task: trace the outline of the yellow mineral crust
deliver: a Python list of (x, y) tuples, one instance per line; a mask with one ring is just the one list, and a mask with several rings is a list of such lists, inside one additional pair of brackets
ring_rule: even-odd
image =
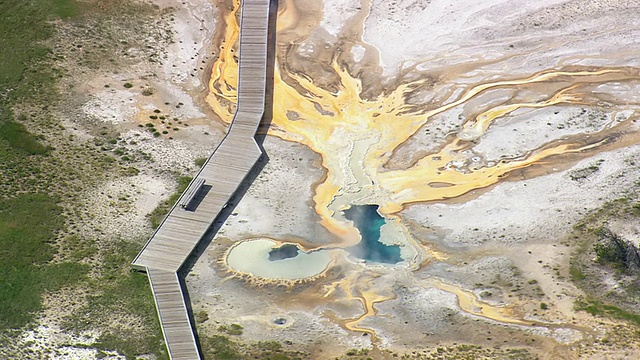
[(372, 336), (372, 341), (374, 341), (375, 333), (373, 330), (358, 325), (365, 319), (377, 315), (377, 311), (374, 304), (394, 299), (396, 296), (388, 286), (384, 288), (374, 283), (378, 275), (366, 272), (352, 272), (340, 280), (332, 283), (325, 288), (326, 292), (324, 297), (330, 297), (339, 287), (345, 294), (346, 300), (360, 302), (363, 308), (363, 313), (356, 317), (338, 321), (344, 328), (349, 330), (367, 333)]
[[(595, 145), (580, 146), (564, 144), (532, 151), (527, 158), (511, 161), (503, 160), (494, 165), (462, 172), (452, 166), (460, 152), (469, 146), (468, 141), (480, 138), (495, 120), (521, 108), (538, 108), (560, 104), (580, 103), (579, 87), (584, 84), (610, 81), (628, 78), (629, 74), (620, 69), (565, 71), (548, 70), (525, 78), (489, 82), (471, 87), (456, 100), (432, 109), (406, 104), (406, 97), (424, 83), (423, 79), (400, 85), (389, 93), (372, 100), (362, 99), (362, 81), (351, 76), (347, 70), (334, 61), (332, 67), (340, 79), (339, 91), (331, 92), (315, 85), (313, 80), (302, 74), (287, 73), (292, 85), (284, 81), (279, 64), (275, 67), (273, 115), (270, 133), (283, 139), (304, 144), (322, 156), (322, 165), (327, 171), (325, 181), (316, 187), (313, 199), (322, 224), (340, 239), (340, 243), (329, 245), (345, 247), (359, 242), (359, 234), (350, 222), (335, 216), (337, 212), (350, 205), (351, 196), (345, 193), (347, 187), (370, 193), (369, 202), (380, 204), (380, 213), (384, 216), (400, 211), (405, 204), (451, 198), (494, 184), (502, 177), (515, 170), (531, 166), (550, 156), (582, 151)], [(547, 100), (506, 104), (487, 110), (466, 122), (458, 135), (438, 153), (426, 156), (409, 169), (384, 171), (382, 167), (397, 147), (405, 142), (434, 116), (463, 104), (481, 93), (498, 88), (512, 88), (539, 83), (560, 81), (574, 83), (558, 91)], [(232, 50), (239, 34), (235, 10), (225, 16), (225, 46), (213, 67), (208, 102), (216, 113), (225, 121), (230, 121), (233, 115), (237, 80), (237, 60)], [(360, 165), (366, 181), (353, 186), (353, 163)], [(284, 6), (283, 27), (292, 27), (288, 20), (295, 18), (292, 6)], [(353, 145), (364, 140), (370, 144), (364, 151), (356, 152)], [(358, 153), (362, 158), (351, 158)]]
[(454, 294), (457, 298), (458, 304), (465, 313), (482, 317), (499, 322), (504, 323), (531, 326), (533, 321), (527, 321), (523, 319), (519, 319), (512, 309), (506, 306), (495, 306), (480, 300), (473, 292), (466, 290), (459, 286), (451, 284), (435, 279), (431, 279), (427, 282), (432, 286), (441, 290)]
[[(336, 56), (330, 65), (340, 81), (332, 92), (316, 85), (310, 76), (289, 70), (286, 64), (275, 63), (274, 78), (273, 113), (269, 134), (285, 140), (303, 144), (321, 156), (326, 175), (322, 182), (315, 188), (314, 207), (322, 225), (335, 235), (336, 242), (313, 246), (313, 239), (300, 247), (306, 251), (348, 247), (360, 242), (359, 231), (340, 212), (354, 204), (378, 204), (380, 213), (388, 223), (396, 227), (394, 231), (410, 236), (397, 214), (408, 204), (454, 198), (495, 184), (511, 172), (547, 162), (554, 157), (597, 149), (608, 141), (600, 137), (585, 144), (567, 138), (555, 139), (516, 158), (487, 159), (485, 163), (475, 166), (464, 165), (465, 151), (473, 148), (475, 142), (483, 137), (495, 122), (519, 110), (561, 105), (588, 104), (593, 100), (589, 86), (640, 79), (637, 69), (575, 68), (568, 70), (549, 69), (526, 77), (504, 80), (491, 80), (476, 84), (465, 84), (464, 76), (460, 76), (461, 84), (453, 83), (458, 91), (446, 90), (457, 97), (440, 104), (411, 105), (407, 100), (416, 90), (424, 90), (429, 84), (426, 77), (400, 84), (372, 99), (362, 96), (363, 85), (360, 79), (350, 74), (346, 64), (339, 63)], [(490, 108), (479, 109), (473, 114), (465, 114), (460, 130), (437, 145), (437, 150), (401, 168), (385, 169), (394, 152), (436, 116), (464, 105), (481, 95), (500, 89), (512, 90), (511, 98)], [(224, 15), (224, 40), (219, 57), (213, 65), (207, 101), (215, 113), (229, 124), (235, 110), (238, 65), (235, 50), (239, 32), (237, 21), (238, 1), (234, 1), (234, 10)], [(380, 288), (377, 277), (365, 272), (346, 273), (344, 278), (328, 288), (326, 296), (330, 297), (337, 288), (343, 289), (347, 299), (359, 301), (364, 308), (363, 315), (340, 322), (345, 328), (374, 334), (371, 330), (359, 327), (363, 319), (376, 314), (375, 304), (395, 297), (390, 287)], [(524, 320), (516, 318), (508, 308), (496, 307), (480, 302), (471, 292), (434, 280), (430, 285), (455, 294), (463, 311), (509, 324), (524, 324)], [(291, 1), (285, 1), (278, 16), (278, 30), (295, 28), (298, 15)], [(416, 269), (429, 258), (446, 258), (446, 255), (432, 253), (416, 240), (407, 238), (405, 244), (419, 250), (408, 268)]]

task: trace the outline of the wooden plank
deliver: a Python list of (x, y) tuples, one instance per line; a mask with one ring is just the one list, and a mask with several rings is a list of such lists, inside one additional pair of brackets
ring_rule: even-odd
[[(263, 153), (254, 138), (264, 112), (268, 29), (270, 0), (243, 0), (241, 15), (238, 98), (237, 110), (226, 136), (194, 178), (192, 182), (132, 263), (134, 268), (147, 272), (153, 293), (163, 333), (171, 359), (197, 359), (201, 358), (177, 273), (214, 222), (221, 211), (225, 208)], [(192, 211), (184, 211), (178, 204), (189, 204), (205, 181), (211, 188), (198, 199), (199, 203)]]
[(191, 184), (186, 190), (184, 195), (179, 203), (184, 210), (188, 209), (189, 205), (194, 199), (198, 193), (201, 189), (205, 182), (205, 179), (199, 178)]
[(176, 272), (166, 271), (149, 268), (147, 273), (153, 294), (167, 348), (171, 359), (176, 360), (192, 360), (201, 358), (196, 342), (193, 330), (185, 304), (180, 283)]

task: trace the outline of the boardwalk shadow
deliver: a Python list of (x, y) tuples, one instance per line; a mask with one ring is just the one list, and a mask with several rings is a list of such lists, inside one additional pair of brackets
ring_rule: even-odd
[(193, 211), (198, 208), (200, 204), (211, 190), (213, 186), (206, 184), (199, 189), (193, 198), (187, 205), (184, 209), (188, 211)]
[[(275, 37), (277, 12), (278, 6), (278, 0), (271, 0), (270, 14), (269, 19), (269, 32), (267, 58), (267, 68), (265, 103), (265, 109), (264, 114), (255, 137), (255, 139), (262, 152), (261, 156), (234, 193), (223, 210), (217, 216), (213, 224), (207, 231), (201, 240), (188, 258), (178, 271), (180, 275), (184, 276), (191, 270), (203, 252), (207, 249), (214, 237), (226, 220), (233, 212), (238, 203), (246, 193), (253, 182), (257, 177), (268, 162), (269, 158), (265, 150), (262, 145), (267, 134), (273, 115), (273, 97), (274, 71), (276, 51)], [(200, 194), (197, 195), (201, 202)], [(192, 202), (195, 204), (196, 199)]]
[(266, 71), (265, 98), (265, 110), (255, 138), (263, 153), (266, 154), (262, 144), (266, 136), (273, 117), (273, 101), (274, 95), (273, 91), (274, 87), (274, 70), (276, 58), (276, 28), (278, 5), (278, 0), (271, 0), (268, 35)]
[[(252, 168), (221, 212), (217, 216), (211, 226), (178, 271), (178, 275), (191, 323), (196, 324), (189, 294), (188, 293), (185, 278), (200, 257), (207, 249), (215, 236), (227, 219), (233, 212), (239, 202), (246, 193), (255, 179), (256, 179), (268, 162), (269, 158), (263, 147), (263, 143), (271, 123), (273, 114), (273, 101), (274, 71), (276, 56), (276, 27), (278, 4), (278, 0), (271, 0), (270, 7), (268, 38), (267, 50), (265, 107), (264, 114), (255, 137), (255, 139), (263, 154)], [(190, 207), (197, 207), (204, 197), (205, 193), (205, 188), (201, 190), (197, 197), (190, 203)], [(200, 342), (197, 337), (197, 332), (194, 332), (201, 355), (202, 353)], [(206, 191), (210, 190), (212, 186), (208, 185)]]

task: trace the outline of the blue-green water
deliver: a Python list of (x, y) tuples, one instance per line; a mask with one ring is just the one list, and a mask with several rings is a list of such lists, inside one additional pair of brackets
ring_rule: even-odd
[(361, 234), (362, 240), (358, 245), (347, 249), (352, 254), (367, 261), (382, 263), (394, 264), (403, 260), (400, 254), (400, 246), (389, 246), (380, 242), (380, 227), (385, 224), (385, 220), (377, 211), (379, 205), (355, 205), (344, 211), (344, 214), (347, 219), (352, 221)]

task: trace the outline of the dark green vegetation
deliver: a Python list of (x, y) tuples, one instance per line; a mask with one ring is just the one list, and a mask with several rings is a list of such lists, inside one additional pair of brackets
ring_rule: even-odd
[(158, 227), (171, 208), (177, 201), (182, 193), (184, 192), (191, 181), (193, 177), (182, 176), (178, 178), (178, 185), (176, 190), (169, 198), (165, 200), (149, 214), (149, 218), (154, 229)]
[(588, 167), (571, 171), (569, 175), (573, 181), (581, 181), (585, 179), (599, 171), (600, 167), (604, 161), (601, 159), (592, 164)]
[(577, 248), (572, 257), (569, 272), (571, 280), (586, 293), (586, 298), (577, 300), (575, 304), (576, 309), (585, 311), (595, 316), (605, 316), (625, 321), (640, 327), (640, 251), (634, 244), (615, 233), (609, 227), (609, 222), (614, 221), (630, 224), (640, 222), (640, 212), (638, 212), (638, 199), (640, 199), (640, 189), (634, 188), (623, 197), (606, 203), (599, 209), (587, 215), (580, 223), (575, 226), (571, 238), (577, 242)]
[(635, 245), (615, 234), (607, 228), (604, 227), (597, 230), (598, 241), (594, 246), (594, 251), (596, 255), (596, 261), (600, 264), (612, 267), (625, 274), (632, 274), (640, 272), (640, 255), (638, 249)]
[(44, 291), (54, 291), (63, 286), (74, 283), (83, 278), (89, 269), (86, 265), (71, 262), (51, 263), (55, 251), (51, 244), (54, 233), (62, 227), (61, 210), (54, 199), (44, 194), (25, 194), (10, 199), (6, 199), (0, 202), (0, 278), (2, 282), (0, 289), (0, 329), (4, 330), (21, 328), (32, 321), (34, 316), (41, 308), (41, 296)]
[[(448, 347), (429, 348), (405, 353), (400, 353), (384, 349), (349, 349), (341, 356), (334, 359), (347, 360), (397, 359), (434, 360), (438, 359), (457, 360), (499, 359), (520, 360), (533, 360), (538, 358), (525, 349), (507, 348), (487, 348), (476, 345), (461, 344)], [(299, 359), (328, 358), (326, 354), (315, 354), (294, 350), (290, 341), (282, 343), (275, 341), (260, 341), (256, 343), (246, 344), (241, 342), (238, 336), (229, 336), (225, 331), (212, 335), (199, 335), (205, 359), (242, 360), (256, 359), (271, 360), (290, 360)]]
[(511, 348), (488, 348), (476, 345), (461, 344), (456, 346), (455, 342), (453, 346), (443, 346), (432, 348), (421, 349), (405, 353), (399, 353), (389, 350), (371, 349), (350, 349), (342, 356), (335, 359), (346, 360), (363, 360), (386, 359), (437, 360), (494, 360), (498, 359), (503, 360), (533, 360), (539, 358), (531, 354), (525, 349)]
[[(79, 71), (87, 64), (69, 63), (52, 48), (65, 45), (50, 40), (60, 35), (58, 24), (73, 24), (70, 28), (86, 34), (86, 23), (91, 22), (91, 29), (100, 29), (99, 20), (102, 11), (118, 12), (108, 6), (123, 6), (131, 8), (130, 15), (139, 9), (124, 1), (103, 2), (66, 0), (2, 0), (0, 4), (0, 139), (0, 284), (0, 359), (43, 358), (62, 356), (57, 349), (44, 349), (42, 354), (25, 348), (18, 335), (33, 326), (36, 316), (42, 314), (44, 297), (51, 293), (52, 305), (69, 314), (64, 324), (66, 332), (99, 331), (100, 335), (95, 343), (77, 345), (106, 350), (114, 350), (130, 358), (143, 354), (156, 354), (160, 359), (166, 356), (151, 294), (145, 275), (131, 272), (129, 263), (141, 245), (139, 240), (108, 241), (104, 239), (89, 239), (76, 230), (81, 227), (90, 227), (91, 215), (77, 205), (83, 192), (113, 176), (134, 175), (96, 145), (76, 143), (64, 130), (59, 120), (61, 115), (60, 106), (67, 98), (57, 90), (61, 81), (67, 81), (65, 67)], [(99, 137), (111, 136), (107, 131), (101, 131)], [(68, 44), (67, 48), (80, 48), (75, 44)]]
[(196, 166), (201, 167), (205, 164), (208, 159), (208, 158), (205, 157), (195, 158), (194, 162)]
[(49, 149), (40, 143), (37, 138), (27, 131), (25, 127), (19, 123), (11, 120), (7, 120), (0, 123), (0, 139), (4, 140), (12, 149), (20, 150), (30, 155), (46, 155)]
[(210, 336), (199, 336), (205, 359), (226, 360), (246, 360), (253, 359), (276, 360), (296, 360), (313, 358), (307, 353), (289, 349), (284, 345), (276, 341), (260, 341), (256, 343), (248, 344), (244, 344), (224, 334), (218, 334)]
[[(157, 318), (154, 301), (146, 276), (128, 269), (130, 262), (140, 249), (142, 243), (122, 240), (111, 244), (102, 250), (100, 267), (97, 276), (83, 284), (90, 294), (85, 304), (69, 315), (63, 324), (63, 328), (67, 331), (79, 333), (89, 330), (105, 329), (93, 345), (96, 349), (116, 351), (131, 360), (142, 354), (154, 354), (160, 359), (168, 358), (164, 348), (162, 335)], [(139, 322), (150, 327), (143, 331), (135, 327), (126, 326), (127, 322)]]
[(237, 324), (233, 324), (229, 325), (222, 325), (218, 327), (218, 331), (224, 332), (225, 333), (229, 335), (242, 335), (243, 331), (243, 327), (241, 325)]
[(46, 66), (41, 61), (47, 58), (50, 50), (40, 42), (49, 38), (55, 30), (49, 21), (56, 17), (63, 18), (68, 18), (78, 14), (77, 2), (73, 0), (36, 0), (32, 1), (10, 0), (3, 0), (0, 4), (0, 50), (0, 65), (0, 88), (3, 92), (7, 92), (12, 100), (33, 96), (33, 92), (47, 92), (52, 91), (50, 86), (53, 82), (56, 74), (54, 72), (45, 70)]
[[(131, 152), (117, 130), (108, 126), (82, 122), (86, 120), (76, 118), (84, 95), (74, 91), (75, 86), (95, 70), (108, 73), (134, 63), (158, 61), (161, 51), (148, 45), (151, 37), (159, 47), (170, 38), (166, 29), (156, 24), (166, 13), (148, 4), (126, 0), (97, 1), (47, 0), (0, 0), (0, 159), (0, 321), (0, 359), (63, 358), (64, 354), (54, 347), (30, 349), (20, 334), (37, 325), (36, 317), (53, 313), (60, 318), (47, 318), (47, 324), (59, 325), (66, 334), (98, 334), (96, 340), (67, 346), (97, 349), (99, 358), (113, 351), (132, 359), (145, 354), (155, 355), (159, 360), (167, 357), (147, 277), (130, 269), (130, 262), (141, 247), (144, 239), (115, 239), (94, 220), (94, 210), (83, 206), (87, 191), (102, 186), (110, 180), (140, 173), (133, 165), (144, 166), (152, 159), (148, 154)], [(284, 355), (279, 343), (242, 344), (239, 338), (243, 329), (237, 325), (219, 330), (213, 341), (205, 341), (207, 348), (231, 358), (287, 359), (296, 357)], [(150, 219), (157, 225), (191, 180), (182, 176), (175, 194), (154, 211)], [(94, 138), (83, 143), (63, 127), (61, 119), (68, 119)], [(183, 123), (178, 118), (159, 113), (159, 119), (171, 126)], [(132, 58), (125, 53), (130, 46), (142, 49), (143, 54)], [(136, 89), (143, 84), (133, 81), (120, 85), (126, 88)], [(48, 310), (44, 313), (43, 302), (46, 298)], [(113, 199), (113, 205), (127, 200)], [(104, 84), (105, 89), (117, 84)]]
[[(54, 29), (49, 20), (56, 17), (69, 17), (77, 14), (76, 1), (53, 1), (39, 0), (35, 1), (8, 0), (0, 2), (0, 67), (0, 165), (0, 173), (2, 177), (0, 183), (0, 201), (5, 201), (7, 196), (26, 187), (32, 192), (37, 185), (42, 185), (42, 171), (40, 164), (43, 160), (38, 157), (34, 158), (28, 155), (46, 155), (50, 149), (40, 141), (43, 137), (33, 135), (25, 128), (24, 123), (33, 120), (25, 115), (15, 116), (14, 107), (19, 104), (38, 102), (44, 104), (55, 99), (55, 91), (53, 86), (58, 73), (46, 64), (50, 51), (41, 42), (52, 36)], [(46, 111), (41, 111), (45, 117)]]
[(595, 316), (607, 316), (622, 320), (628, 321), (640, 327), (640, 315), (626, 311), (615, 306), (605, 304), (600, 301), (594, 300), (587, 302), (581, 300), (577, 300), (575, 304), (576, 310), (582, 310), (587, 312)]
[(5, 333), (22, 327), (30, 323), (41, 306), (42, 294), (46, 291), (54, 291), (83, 277), (87, 271), (87, 265), (68, 262), (51, 263), (56, 251), (52, 244), (58, 231), (63, 227), (62, 210), (56, 197), (40, 192), (51, 178), (43, 174), (43, 164), (53, 160), (44, 158), (49, 152), (49, 148), (40, 142), (41, 138), (31, 134), (21, 122), (27, 121), (26, 115), (15, 117), (13, 111), (15, 105), (38, 99), (50, 101), (55, 93), (52, 87), (56, 74), (43, 64), (48, 55), (48, 49), (38, 43), (53, 35), (53, 27), (47, 22), (54, 16), (66, 18), (78, 13), (75, 1), (32, 1), (8, 0), (0, 2), (0, 78), (0, 178), (2, 184), (0, 196), (0, 277), (3, 285), (0, 289), (0, 332)]

